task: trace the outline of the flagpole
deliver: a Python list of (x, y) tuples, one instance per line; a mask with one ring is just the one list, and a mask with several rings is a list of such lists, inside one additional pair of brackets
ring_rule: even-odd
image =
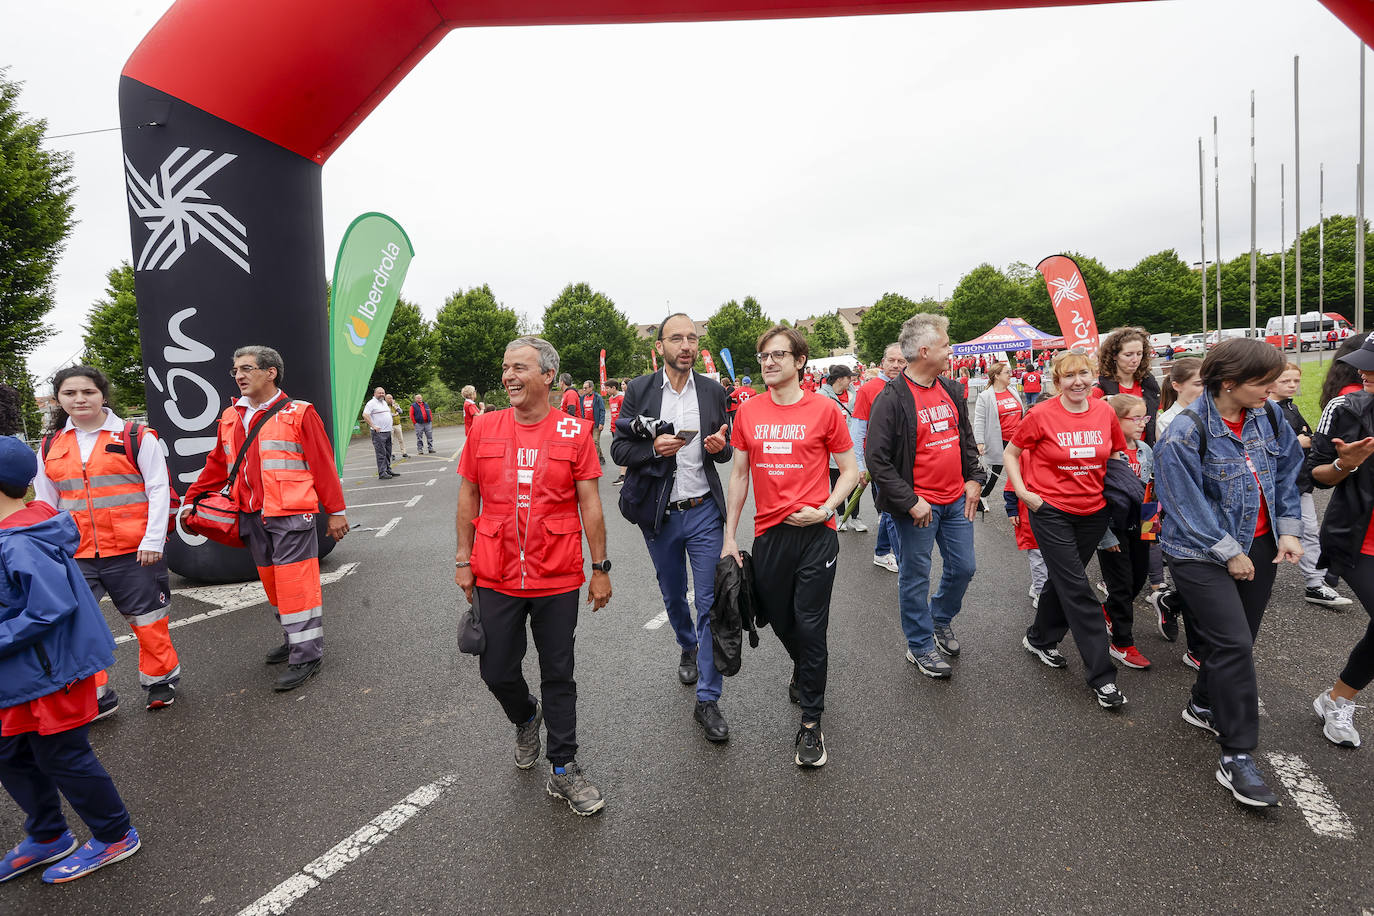
[(1301, 300), (1302, 296), (1301, 285), (1301, 235), (1302, 231), (1300, 211), (1300, 145), (1299, 122), (1299, 58), (1295, 54), (1294, 61), (1294, 119), (1295, 172), (1295, 324), (1301, 334)]
[(1254, 90), (1250, 95), (1251, 130), (1250, 141), (1251, 166), (1250, 203), (1250, 223), (1251, 233), (1249, 286), (1250, 316), (1250, 327), (1251, 337), (1255, 336), (1257, 317), (1257, 287), (1256, 283), (1257, 265), (1256, 239), (1257, 229), (1256, 215), (1257, 203), (1257, 176), (1255, 156), (1255, 105)]
[(1216, 280), (1215, 287), (1216, 309), (1216, 328), (1219, 344), (1222, 325), (1222, 300), (1221, 279), (1222, 259), (1220, 251), (1221, 234), (1220, 229), (1219, 182), (1219, 141), (1218, 118), (1214, 115), (1214, 218), (1216, 249)]
[[(1286, 186), (1285, 165), (1281, 164), (1280, 222), (1281, 230), (1280, 262), (1281, 266), (1281, 310), (1280, 314), (1281, 322), (1280, 327), (1281, 349), (1287, 349), (1286, 300), (1286, 205), (1285, 194)], [(1295, 352), (1299, 352), (1297, 343), (1295, 338)]]
[[(1325, 313), (1324, 304), (1324, 163), (1319, 163), (1319, 258), (1318, 311), (1323, 317)], [(1323, 340), (1320, 350), (1319, 361), (1324, 362), (1325, 344)], [(1324, 316), (1319, 322), (1318, 326), (1323, 327), (1325, 320)]]
[(1208, 304), (1207, 287), (1205, 202), (1205, 174), (1204, 157), (1202, 137), (1198, 137), (1199, 187), (1201, 260), (1201, 269), (1202, 331), (1204, 338), (1204, 348), (1207, 329), (1207, 308)]
[(1364, 331), (1364, 286), (1366, 238), (1364, 224), (1364, 177), (1365, 155), (1365, 45), (1362, 38), (1359, 42), (1360, 55), (1359, 80), (1359, 157), (1356, 180), (1356, 258), (1355, 325), (1357, 333)]

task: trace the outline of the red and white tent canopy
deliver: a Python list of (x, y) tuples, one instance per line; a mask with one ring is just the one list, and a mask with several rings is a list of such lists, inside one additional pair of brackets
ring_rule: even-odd
[(964, 356), (982, 353), (1002, 351), (1016, 351), (1051, 348), (1061, 348), (1065, 345), (1063, 337), (1050, 335), (1037, 329), (1021, 318), (1005, 318), (987, 332), (973, 340), (954, 345), (952, 349), (955, 356)]

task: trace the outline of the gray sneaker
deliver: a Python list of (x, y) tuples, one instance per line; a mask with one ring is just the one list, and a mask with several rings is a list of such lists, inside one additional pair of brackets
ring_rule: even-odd
[(906, 653), (906, 660), (916, 666), (921, 673), (929, 677), (937, 679), (947, 679), (951, 677), (953, 668), (938, 651), (930, 651), (917, 656), (909, 648)]
[(960, 645), (950, 624), (943, 624), (935, 623), (934, 628), (934, 639), (939, 650), (950, 657), (957, 657), (960, 653)]
[(1354, 713), (1358, 706), (1353, 701), (1333, 698), (1328, 691), (1323, 691), (1313, 702), (1314, 711), (1324, 722), (1323, 733), (1327, 739), (1338, 746), (1356, 748), (1361, 745), (1361, 738), (1353, 724)]
[(559, 774), (551, 763), (546, 788), (549, 796), (565, 800), (573, 811), (580, 816), (591, 816), (604, 808), (605, 801), (599, 790), (587, 779), (576, 762), (570, 762), (564, 767), (565, 773)]
[(541, 748), (540, 729), (543, 721), (542, 704), (536, 699), (536, 710), (531, 719), (523, 725), (517, 726), (517, 732), (515, 746), (515, 762), (517, 767), (523, 770), (531, 768), (538, 760)]

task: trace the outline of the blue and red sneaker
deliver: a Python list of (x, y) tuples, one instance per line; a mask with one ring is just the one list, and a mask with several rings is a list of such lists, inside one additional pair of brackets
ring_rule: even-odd
[(142, 845), (136, 830), (132, 826), (123, 838), (108, 845), (92, 838), (71, 855), (44, 871), (42, 875), (43, 882), (53, 884), (73, 881), (103, 867), (133, 855)]
[(36, 867), (54, 862), (66, 857), (77, 848), (77, 841), (70, 831), (65, 831), (51, 842), (43, 843), (28, 836), (19, 844), (6, 854), (0, 864), (0, 882), (8, 881)]

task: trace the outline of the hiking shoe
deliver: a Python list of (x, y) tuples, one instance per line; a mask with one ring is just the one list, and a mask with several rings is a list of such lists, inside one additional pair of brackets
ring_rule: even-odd
[(906, 655), (906, 659), (918, 668), (921, 673), (929, 677), (939, 679), (951, 678), (953, 669), (951, 665), (942, 657), (938, 651), (930, 651), (917, 656), (908, 648)]
[(1280, 800), (1269, 788), (1261, 776), (1258, 766), (1250, 754), (1223, 755), (1220, 759), (1215, 775), (1219, 783), (1231, 791), (1236, 800), (1249, 806), (1260, 807), (1280, 806)]
[(802, 767), (821, 767), (828, 761), (828, 755), (825, 748), (823, 735), (818, 724), (809, 728), (805, 726), (800, 727), (795, 742), (796, 749), (794, 759), (795, 764)]
[(136, 830), (131, 827), (124, 837), (112, 843), (106, 844), (92, 838), (80, 847), (77, 851), (43, 872), (42, 877), (43, 882), (53, 884), (73, 881), (103, 867), (131, 856), (140, 848), (141, 842)]
[(174, 684), (168, 683), (158, 683), (150, 686), (147, 697), (146, 709), (153, 710), (169, 707), (174, 704), (176, 697), (176, 688)]
[(1106, 709), (1115, 710), (1125, 705), (1127, 701), (1117, 688), (1116, 683), (1108, 682), (1092, 689), (1100, 706)]
[(542, 705), (537, 699), (535, 703), (536, 709), (530, 720), (524, 724), (517, 726), (514, 757), (517, 768), (522, 769), (528, 769), (536, 763), (539, 757), (541, 748), (540, 735), (540, 727), (543, 721)]
[(1343, 747), (1356, 748), (1360, 746), (1361, 739), (1353, 724), (1354, 711), (1360, 707), (1351, 700), (1334, 698), (1329, 691), (1323, 691), (1313, 702), (1314, 711), (1324, 722), (1323, 734), (1332, 743)]
[(105, 692), (97, 697), (98, 711), (94, 721), (108, 717), (116, 712), (119, 704), (118, 695), (113, 687), (109, 687)]
[(1052, 668), (1067, 668), (1067, 661), (1057, 648), (1040, 649), (1030, 644), (1028, 636), (1023, 636), (1022, 645), (1025, 650), (1037, 658), (1044, 664)]
[(565, 800), (573, 811), (580, 816), (591, 816), (604, 808), (605, 801), (599, 790), (588, 780), (574, 760), (562, 767), (563, 773), (558, 772), (559, 768), (551, 764), (546, 789), (549, 796)]
[(852, 518), (847, 522), (848, 530), (861, 533), (869, 531), (868, 526), (858, 519), (856, 518)]
[(1184, 721), (1198, 728), (1209, 732), (1214, 736), (1219, 736), (1219, 731), (1215, 723), (1215, 719), (1212, 710), (1199, 706), (1190, 699), (1182, 711), (1182, 717)]
[(34, 868), (61, 860), (78, 848), (77, 840), (70, 831), (65, 831), (51, 841), (44, 843), (27, 836), (15, 847), (8, 852), (0, 862), (0, 882), (8, 881)]
[(1172, 598), (1172, 593), (1166, 589), (1161, 588), (1152, 590), (1145, 600), (1153, 608), (1156, 618), (1157, 628), (1162, 638), (1170, 642), (1176, 641), (1179, 630), (1179, 612), (1171, 606), (1169, 599)]
[(1148, 669), (1152, 663), (1139, 652), (1134, 645), (1122, 648), (1109, 644), (1109, 652), (1112, 657), (1126, 666), (1135, 669)]
[(1333, 588), (1325, 584), (1314, 587), (1307, 587), (1305, 591), (1305, 600), (1310, 603), (1328, 607), (1344, 607), (1353, 603), (1351, 599), (1341, 595)]
[(275, 665), (284, 663), (289, 660), (289, 644), (284, 642), (265, 655), (264, 662), (267, 665)]
[(1201, 662), (1193, 653), (1188, 652), (1183, 656), (1182, 660), (1185, 665), (1196, 671), (1201, 671)]
[(950, 624), (943, 624), (935, 623), (934, 628), (934, 637), (938, 650), (951, 657), (959, 656), (961, 649), (958, 641)]
[(274, 685), (274, 690), (278, 692), (289, 691), (300, 686), (317, 674), (322, 664), (322, 659), (318, 659), (300, 664), (293, 664), (288, 666), (287, 670), (282, 673)]
[(894, 573), (899, 573), (899, 565), (894, 555), (890, 553), (882, 555), (874, 555), (873, 564)]

